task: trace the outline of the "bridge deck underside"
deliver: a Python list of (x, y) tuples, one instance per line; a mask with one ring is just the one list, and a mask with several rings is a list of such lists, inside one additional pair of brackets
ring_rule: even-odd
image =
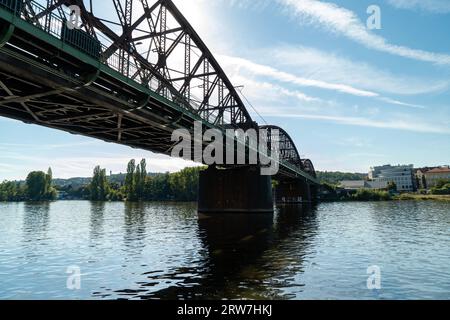
[[(149, 103), (152, 107), (151, 113), (144, 110), (132, 110), (136, 108), (125, 101), (110, 95), (102, 95), (94, 88), (84, 87), (74, 90), (79, 84), (70, 82), (65, 79), (57, 78), (54, 73), (46, 73), (41, 70), (31, 70), (30, 65), (26, 65), (2, 53), (0, 59), (0, 95), (2, 99), (0, 103), (0, 115), (31, 123), (65, 131), (76, 134), (80, 134), (110, 142), (118, 143), (151, 151), (169, 154), (171, 144), (171, 133), (175, 126), (171, 124), (175, 118), (180, 118), (179, 114), (165, 110), (161, 110), (158, 104), (151, 101)], [(192, 126), (192, 121), (181, 119), (178, 124), (184, 127)]]

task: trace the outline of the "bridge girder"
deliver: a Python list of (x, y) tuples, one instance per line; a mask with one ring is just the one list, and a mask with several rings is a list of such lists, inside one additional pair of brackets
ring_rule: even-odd
[(170, 100), (175, 101), (214, 125), (237, 125), (252, 123), (252, 119), (238, 93), (206, 45), (171, 0), (112, 0), (112, 9), (116, 11), (117, 17), (115, 21), (105, 19), (86, 7), (83, 0), (41, 0), (43, 7), (39, 12), (24, 8), (30, 21), (39, 22), (49, 21), (53, 15), (63, 19), (68, 19), (67, 6), (78, 6), (81, 10), (82, 29), (102, 42), (101, 56), (105, 63), (130, 78), (148, 86)]

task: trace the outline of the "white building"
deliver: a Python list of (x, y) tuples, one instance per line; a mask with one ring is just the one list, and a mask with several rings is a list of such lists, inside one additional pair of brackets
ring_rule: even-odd
[(340, 187), (346, 190), (352, 190), (367, 189), (378, 190), (387, 189), (388, 185), (388, 183), (387, 182), (377, 181), (372, 181), (359, 180), (355, 181), (343, 181), (340, 183)]
[(385, 166), (375, 167), (371, 168), (369, 175), (369, 179), (375, 182), (383, 182), (387, 183), (394, 182), (397, 186), (397, 190), (400, 192), (411, 192), (415, 190), (414, 165), (400, 165), (396, 166), (386, 165)]

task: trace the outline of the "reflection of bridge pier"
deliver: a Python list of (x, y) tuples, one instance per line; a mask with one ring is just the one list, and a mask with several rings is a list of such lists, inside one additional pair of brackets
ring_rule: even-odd
[[(279, 207), (274, 214), (233, 214), (199, 215), (198, 224), (198, 233), (203, 249), (204, 257), (203, 266), (189, 271), (193, 273), (180, 284), (149, 293), (145, 298), (172, 299), (243, 299), (263, 299), (286, 298), (288, 293), (277, 288), (276, 283), (283, 282), (280, 287), (286, 288), (294, 275), (303, 272), (306, 253), (310, 251), (310, 244), (317, 228), (316, 215), (314, 208), (309, 206), (295, 205)], [(173, 274), (180, 273), (185, 274), (186, 270), (182, 268), (174, 270)], [(148, 281), (154, 282), (155, 278)]]

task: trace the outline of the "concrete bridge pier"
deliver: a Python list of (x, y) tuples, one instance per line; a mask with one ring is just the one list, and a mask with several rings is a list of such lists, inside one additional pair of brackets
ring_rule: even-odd
[(260, 166), (248, 166), (222, 169), (212, 166), (200, 173), (198, 209), (199, 213), (207, 214), (224, 213), (273, 213), (274, 208), (271, 177), (261, 175)]
[(314, 202), (317, 198), (317, 188), (306, 181), (302, 180), (286, 180), (284, 181), (279, 181), (275, 191), (275, 197), (277, 203), (309, 203)]

